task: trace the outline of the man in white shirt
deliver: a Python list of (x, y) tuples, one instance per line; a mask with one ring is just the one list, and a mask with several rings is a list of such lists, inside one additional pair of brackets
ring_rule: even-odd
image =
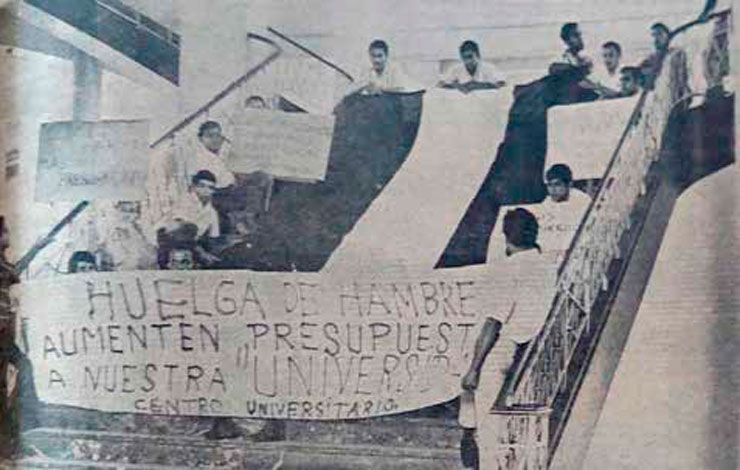
[(619, 69), (622, 52), (621, 46), (617, 42), (609, 41), (602, 45), (602, 65), (598, 66), (591, 77), (592, 82), (596, 85), (595, 91), (599, 94), (600, 99), (614, 98), (620, 96), (620, 73)]
[(565, 23), (561, 28), (560, 37), (566, 46), (566, 50), (552, 62), (549, 68), (549, 73), (554, 74), (569, 72), (571, 68), (576, 68), (579, 72), (585, 76), (589, 75), (593, 68), (593, 63), (590, 58), (582, 54), (585, 45), (579, 27), (577, 23)]
[(218, 257), (208, 252), (207, 246), (211, 240), (220, 237), (220, 223), (218, 214), (212, 203), (213, 195), (216, 188), (217, 179), (209, 170), (202, 170), (192, 177), (191, 185), (188, 191), (173, 209), (171, 214), (156, 225), (156, 229), (171, 233), (186, 224), (193, 224), (196, 228), (195, 237), (200, 241), (194, 248), (199, 262), (205, 265), (213, 264), (221, 261)]
[(496, 89), (505, 86), (506, 82), (502, 75), (493, 65), (482, 62), (478, 44), (471, 40), (467, 40), (460, 46), (459, 51), (462, 63), (452, 67), (438, 83), (439, 87), (451, 89), (456, 89), (466, 94), (474, 90), (491, 89)]
[(409, 92), (421, 90), (413, 85), (410, 80), (402, 70), (389, 59), (389, 49), (388, 45), (384, 40), (376, 39), (369, 46), (368, 50), (371, 66), (363, 75), (360, 81), (360, 86), (352, 91), (350, 94), (358, 94), (375, 95), (387, 92)]
[(198, 136), (200, 147), (191, 155), (185, 160), (186, 168), (186, 176), (189, 182), (199, 171), (206, 170), (213, 174), (218, 182), (216, 187), (220, 189), (232, 186), (235, 182), (235, 178), (232, 172), (228, 169), (225, 159), (228, 153), (227, 139), (222, 134), (222, 129), (220, 123), (213, 121), (207, 121), (200, 125), (198, 132)]
[[(533, 213), (537, 219), (539, 227), (539, 240), (544, 253), (553, 253), (561, 262), (564, 257), (587, 209), (591, 201), (590, 197), (585, 193), (573, 188), (573, 176), (570, 167), (564, 164), (555, 164), (548, 169), (545, 175), (545, 183), (548, 194), (543, 203), (526, 206)], [(505, 239), (501, 229), (501, 224), (497, 224), (492, 235), (487, 257), (489, 263), (497, 263), (506, 258)]]
[(561, 262), (568, 249), (591, 202), (590, 198), (586, 193), (574, 189), (572, 184), (573, 178), (571, 169), (566, 164), (554, 164), (546, 171), (545, 180), (548, 196), (541, 204), (532, 207), (532, 211), (537, 218), (540, 228), (540, 242), (543, 252), (556, 254)]
[(518, 208), (507, 212), (503, 220), (504, 232), (506, 239), (506, 258), (499, 272), (508, 279), (501, 279), (502, 284), (511, 284), (514, 288), (503, 288), (497, 293), (497, 306), (488, 313), (476, 340), (473, 356), (468, 370), (463, 377), (458, 421), (463, 429), (461, 445), (461, 457), (464, 468), (475, 469), (494, 468), (490, 459), (496, 453), (496, 443), (476, 439), (478, 429), (487, 424), (485, 418), (498, 397), (506, 376), (513, 363), (517, 349), (535, 338), (545, 323), (554, 294), (557, 264), (553, 255), (542, 252), (537, 242), (538, 224), (533, 214), (525, 209)]

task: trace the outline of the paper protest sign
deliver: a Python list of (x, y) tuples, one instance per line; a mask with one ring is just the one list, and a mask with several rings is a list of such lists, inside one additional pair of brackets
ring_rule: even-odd
[(304, 113), (292, 113), (264, 110), (246, 109), (234, 120), (231, 151), (228, 157), (228, 167), (235, 172), (249, 172), (259, 169), (278, 178), (306, 181), (316, 181), (324, 179), (327, 167), (334, 125), (334, 118), (330, 116), (323, 116)]
[(133, 121), (63, 122), (46, 123), (41, 126), (36, 181), (35, 199), (40, 202), (53, 201), (73, 201), (102, 199), (117, 200), (144, 200), (148, 167), (148, 148), (149, 126), (146, 120)]

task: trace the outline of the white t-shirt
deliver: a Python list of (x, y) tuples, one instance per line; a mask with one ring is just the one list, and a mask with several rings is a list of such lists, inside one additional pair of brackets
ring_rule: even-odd
[(185, 159), (186, 169), (187, 185), (191, 184), (192, 177), (200, 171), (205, 170), (210, 171), (216, 178), (216, 188), (224, 188), (234, 184), (235, 180), (233, 173), (228, 168), (226, 164), (226, 157), (229, 152), (229, 146), (227, 142), (224, 143), (217, 155), (211, 152), (198, 142), (197, 148), (189, 157)]
[(366, 70), (361, 81), (361, 87), (370, 84), (383, 91), (393, 91), (410, 92), (422, 90), (424, 88), (414, 83), (402, 69), (389, 60), (381, 73), (377, 73), (374, 68), (371, 67)]
[(511, 284), (511, 288), (497, 291), (496, 305), (486, 315), (503, 323), (498, 340), (486, 357), (481, 370), (478, 387), (473, 393), (462, 391), (458, 420), (461, 426), (469, 428), (477, 428), (480, 424), (479, 420), (487, 414), (497, 397), (513, 362), (514, 355), (518, 344), (523, 344), (535, 338), (545, 324), (555, 292), (558, 265), (555, 254), (549, 253), (541, 253), (536, 249), (530, 249), (513, 254), (502, 261), (496, 270), (510, 277), (503, 282)]
[(615, 70), (614, 74), (610, 74), (606, 67), (602, 65), (594, 66), (594, 70), (589, 77), (590, 80), (597, 84), (599, 84), (615, 91), (620, 91), (621, 85), (619, 67)]
[(210, 237), (216, 237), (220, 236), (219, 217), (217, 212), (211, 203), (203, 204), (193, 192), (189, 191), (182, 196), (182, 199), (173, 208), (172, 214), (164, 221), (157, 226), (161, 226), (179, 220), (195, 224), (198, 229), (197, 233), (199, 237), (206, 235)]
[[(555, 202), (548, 197), (543, 203), (523, 206), (536, 217), (539, 225), (538, 242), (544, 253), (556, 252), (561, 262), (570, 244), (591, 201), (590, 197), (578, 189), (570, 189), (568, 200), (563, 202)], [(503, 218), (507, 209), (503, 206), (490, 239), (487, 257), (487, 263), (496, 263), (505, 258), (506, 241), (503, 232)]]
[(591, 201), (589, 196), (579, 190), (570, 189), (568, 201), (556, 202), (548, 198), (540, 204), (531, 207), (530, 209), (539, 222), (538, 242), (544, 252), (557, 254), (561, 260), (569, 247), (572, 240)]
[(489, 83), (496, 83), (500, 81), (505, 81), (505, 77), (496, 67), (490, 64), (479, 60), (475, 73), (471, 75), (463, 63), (457, 64), (449, 69), (444, 75), (441, 80), (444, 84), (455, 84), (453, 83), (465, 84), (470, 82)]

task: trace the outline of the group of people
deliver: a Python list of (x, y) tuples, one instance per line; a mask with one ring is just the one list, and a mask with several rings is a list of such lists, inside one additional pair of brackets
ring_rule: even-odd
[[(585, 46), (581, 32), (577, 23), (567, 23), (561, 27), (560, 37), (567, 49), (550, 64), (548, 72), (552, 74), (568, 72), (570, 67), (578, 68), (584, 76), (579, 84), (586, 89), (593, 90), (600, 100), (630, 96), (638, 92), (640, 87), (649, 85), (652, 77), (657, 75), (660, 58), (667, 49), (671, 31), (662, 23), (655, 23), (651, 28), (656, 51), (648, 59), (636, 66), (622, 65), (622, 47), (618, 42), (611, 40), (604, 42), (601, 47), (602, 63), (596, 64), (583, 53)], [(466, 94), (478, 90), (490, 90), (504, 87), (507, 83), (505, 76), (496, 66), (482, 59), (479, 45), (471, 40), (466, 40), (459, 47), (460, 63), (449, 68), (436, 83), (439, 88), (454, 89)], [(391, 92), (415, 92), (423, 89), (403, 71), (401, 67), (389, 59), (389, 47), (386, 41), (377, 39), (370, 43), (368, 50), (371, 65), (363, 75), (359, 83), (349, 94), (377, 94)]]
[[(491, 407), (500, 397), (501, 389), (516, 362), (528, 344), (536, 338), (545, 323), (555, 291), (557, 272), (588, 209), (591, 199), (587, 192), (574, 188), (572, 171), (566, 164), (554, 164), (546, 171), (544, 181), (548, 196), (541, 203), (509, 209), (494, 232), (488, 252), (488, 262), (502, 266), (515, 280), (515, 288), (510, 290), (493, 312), (488, 312), (476, 341), (474, 353), (467, 371), (462, 378), (458, 421), (464, 432), (460, 447), (463, 469), (492, 468), (496, 452), (495, 444), (478, 438), (479, 430), (484, 427)], [(602, 45), (603, 69), (594, 72), (593, 62), (582, 53), (584, 45), (577, 23), (566, 23), (561, 29), (561, 37), (566, 46), (566, 51), (549, 66), (549, 75), (566, 74), (574, 78), (581, 89), (595, 93), (599, 100), (635, 95), (640, 87), (651, 89), (668, 52), (671, 36), (669, 28), (661, 23), (655, 23), (651, 28), (655, 51), (637, 66), (620, 67), (621, 46), (612, 40)]]
[[(227, 261), (223, 255), (238, 244), (250, 249), (250, 239), (260, 230), (260, 219), (268, 210), (274, 182), (271, 176), (262, 172), (234, 173), (226, 166), (227, 140), (218, 121), (205, 121), (198, 129), (199, 150), (186, 161), (188, 190), (171, 210), (149, 230), (140, 225), (141, 205), (134, 202), (120, 202), (115, 207), (120, 214), (120, 225), (113, 224), (104, 239), (99, 253), (78, 250), (69, 258), (68, 273), (154, 268), (176, 270), (223, 267)], [(573, 188), (573, 174), (567, 165), (557, 164), (544, 174), (548, 197), (542, 204), (510, 209), (502, 219), (500, 235), (495, 235), (489, 252), (490, 262), (506, 264), (521, 279), (530, 279), (535, 271), (539, 286), (553, 286), (558, 264), (566, 250), (590, 201), (587, 194)], [(542, 290), (532, 291), (530, 282), (522, 282), (484, 322), (469, 369), (462, 379), (460, 422), (464, 429), (462, 447), (463, 465), (467, 468), (480, 468), (475, 432), (484, 407), (491, 408), (490, 396), (478, 400), (481, 384), (500, 386), (518, 350), (538, 333), (547, 315), (552, 296)], [(583, 54), (584, 43), (577, 23), (566, 23), (560, 30), (566, 49), (549, 67), (549, 74), (578, 73), (580, 88), (593, 91), (601, 100), (635, 95), (641, 87), (649, 88), (657, 75), (670, 42), (670, 30), (660, 22), (651, 27), (656, 51), (638, 66), (621, 66), (622, 48), (616, 41), (606, 41), (602, 47), (602, 64), (598, 67)], [(494, 90), (507, 86), (507, 80), (497, 68), (482, 60), (479, 45), (468, 39), (459, 48), (461, 62), (446, 72), (436, 85), (466, 94), (480, 90)], [(28, 361), (10, 339), (11, 331), (3, 318), (10, 315), (9, 299), (5, 299), (8, 285), (17, 281), (14, 268), (3, 258), (7, 235), (4, 219), (0, 218), (0, 321), (2, 363), (9, 361), (22, 371), (23, 396), (30, 403), (36, 400)], [(385, 41), (375, 40), (368, 46), (371, 66), (364, 81), (353, 93), (369, 94), (409, 91), (405, 75), (389, 58), (389, 47)], [(235, 436), (241, 431), (230, 419), (217, 419), (209, 432), (215, 438)], [(257, 99), (246, 106), (262, 107)], [(490, 368), (496, 379), (485, 378)], [(282, 433), (279, 426), (269, 431), (274, 434)]]

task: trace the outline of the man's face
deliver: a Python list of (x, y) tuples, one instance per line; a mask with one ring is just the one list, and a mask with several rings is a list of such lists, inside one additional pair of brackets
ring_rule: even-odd
[(566, 182), (560, 179), (551, 179), (546, 182), (547, 191), (549, 196), (553, 201), (557, 202), (561, 202), (567, 200), (569, 195), (569, 191), (570, 187)]
[(379, 73), (383, 72), (385, 68), (387, 61), (387, 54), (383, 49), (379, 48), (373, 48), (369, 50), (369, 55), (372, 66), (375, 71)]
[(201, 202), (205, 203), (211, 200), (215, 189), (215, 184), (211, 181), (201, 179), (193, 185), (193, 189), (195, 193)]
[(669, 34), (665, 29), (661, 28), (651, 28), (651, 35), (653, 39), (654, 46), (656, 50), (664, 50), (667, 48), (669, 41)]
[(171, 251), (169, 258), (168, 265), (168, 270), (190, 270), (194, 269), (195, 263), (193, 254), (191, 250), (181, 249), (177, 249)]
[(623, 95), (630, 96), (634, 94), (638, 91), (638, 83), (634, 78), (633, 74), (629, 73), (622, 73), (620, 77), (620, 90)]
[(479, 56), (474, 51), (466, 50), (461, 53), (461, 59), (465, 66), (469, 71), (475, 71), (478, 65), (479, 60)]
[(612, 71), (616, 70), (619, 66), (620, 56), (616, 49), (612, 47), (603, 47), (602, 50), (602, 56), (603, 62), (605, 66), (608, 70)]
[(77, 263), (76, 272), (79, 273), (85, 273), (96, 272), (97, 270), (95, 263), (87, 261), (80, 261)]
[(584, 49), (584, 44), (580, 29), (575, 28), (570, 34), (566, 43), (570, 49), (576, 52), (579, 52)]
[(212, 127), (205, 130), (199, 138), (204, 147), (210, 151), (214, 153), (218, 153), (223, 145), (224, 139), (222, 135), (221, 127)]

